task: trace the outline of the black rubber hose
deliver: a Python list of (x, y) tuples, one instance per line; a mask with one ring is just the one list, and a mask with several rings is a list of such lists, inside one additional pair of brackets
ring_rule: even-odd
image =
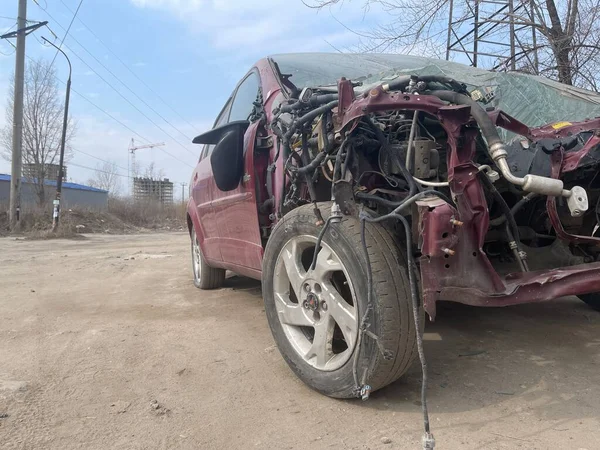
[[(405, 200), (400, 201), (396, 202), (390, 200), (384, 199), (375, 195), (361, 192), (357, 192), (354, 196), (358, 199), (377, 202), (384, 206), (392, 208), (396, 208), (402, 205)], [(434, 194), (449, 204), (453, 206), (453, 203), (449, 197), (439, 191), (429, 190), (426, 192), (429, 193), (436, 192)], [(424, 191), (419, 193), (424, 193)]]
[(350, 165), (353, 153), (354, 152), (348, 151), (347, 150), (344, 160), (340, 175), (340, 179), (344, 178), (349, 165)]
[(521, 244), (518, 226), (512, 213), (507, 203), (493, 184), (485, 174), (481, 172), (479, 172), (481, 178), (488, 191), (490, 191), (498, 202), (506, 218), (506, 232), (509, 244), (513, 242), (516, 244), (516, 248), (511, 248), (520, 267), (523, 272), (529, 271), (526, 261), (521, 256)]
[(417, 81), (430, 82), (436, 82), (445, 85), (459, 93), (467, 93), (463, 85), (457, 81), (449, 77), (434, 75), (425, 75), (419, 76), (414, 75), (410, 76), (402, 76), (388, 83), (389, 90), (399, 91), (404, 91), (408, 86), (413, 76)]
[(316, 266), (317, 257), (321, 247), (321, 244), (323, 237), (331, 222), (334, 217), (330, 216), (326, 221), (318, 236), (317, 241), (315, 245), (315, 249), (313, 253), (313, 258), (310, 266), (310, 270), (314, 270)]
[(372, 201), (378, 203), (383, 206), (391, 208), (395, 208), (401, 205), (402, 202), (396, 202), (379, 197), (375, 195), (361, 192), (357, 192), (355, 195), (356, 198), (361, 200)]
[[(528, 194), (519, 200), (510, 210), (513, 217), (523, 206), (534, 198), (538, 196), (538, 194), (533, 192)], [(506, 222), (506, 217), (507, 216), (503, 215), (495, 219), (490, 220), (490, 226), (497, 226), (501, 225)]]
[(449, 86), (454, 90), (455, 90), (459, 93), (466, 93), (464, 85), (452, 78), (443, 76), (435, 75), (424, 75), (418, 77), (418, 80), (428, 83), (429, 82), (436, 82), (441, 84), (445, 84)]
[(338, 94), (325, 94), (321, 95), (315, 95), (311, 96), (308, 102), (309, 106), (317, 106), (334, 101), (338, 100), (339, 96)]
[(407, 75), (405, 76), (401, 76), (389, 82), (385, 83), (389, 86), (389, 90), (395, 91), (396, 90), (400, 90), (408, 85), (411, 79), (411, 75)]
[(491, 119), (481, 105), (466, 95), (451, 91), (437, 90), (439, 91), (434, 91), (426, 92), (427, 95), (431, 95), (452, 103), (471, 106), (471, 114), (478, 124), (482, 134), (487, 142), (488, 148), (497, 143), (503, 143), (494, 124)]
[[(412, 197), (417, 191), (417, 187), (415, 181), (403, 162), (401, 160), (395, 153), (390, 152), (392, 158), (394, 158), (400, 169), (402, 175), (408, 184), (409, 188), (408, 198)], [(367, 123), (371, 126), (375, 133), (377, 138), (381, 145), (381, 150), (387, 151), (388, 147), (388, 143), (381, 129), (374, 124), (370, 117), (366, 116), (364, 118)]]
[(311, 162), (304, 166), (298, 169), (297, 170), (298, 173), (303, 175), (308, 173), (312, 173), (313, 171), (317, 169), (321, 162), (325, 159), (326, 155), (326, 153), (325, 152), (321, 152), (317, 154), (317, 155)]
[(302, 154), (301, 157), (302, 162), (302, 166), (307, 166), (310, 162), (310, 157), (308, 149), (308, 140), (307, 133), (303, 131), (301, 137)]
[(322, 95), (315, 95), (311, 96), (307, 102), (303, 102), (299, 100), (293, 103), (284, 104), (279, 107), (279, 114), (285, 113), (289, 113), (308, 107), (316, 107), (333, 101), (338, 100), (338, 94), (324, 94)]
[(346, 148), (351, 141), (349, 137), (347, 137), (342, 143), (340, 146), (336, 155), (334, 166), (333, 175), (332, 180), (333, 178), (333, 184), (336, 180), (337, 176), (337, 174), (341, 171), (342, 157), (345, 151), (346, 153)]
[(327, 127), (329, 118), (329, 113), (327, 112), (328, 113), (324, 113), (321, 122), (321, 132), (324, 143), (323, 152), (328, 154), (329, 150), (329, 140)]
[(286, 104), (280, 105), (278, 114), (287, 113), (289, 113), (299, 109), (302, 107), (303, 103), (299, 101), (295, 101), (297, 102)]
[[(413, 317), (416, 333), (417, 346), (422, 372), (421, 402), (424, 424), (425, 434), (430, 435), (430, 425), (427, 402), (428, 373), (428, 369), (424, 351), (423, 340), (423, 336), (419, 314), (419, 299), (417, 283), (414, 273), (416, 266), (414, 259), (412, 244), (412, 236), (410, 227), (408, 222), (402, 215), (396, 214), (391, 214), (374, 218), (363, 212), (360, 214), (361, 222), (361, 235), (363, 246), (363, 250), (367, 257), (368, 278), (367, 287), (369, 295), (372, 289), (372, 277), (370, 273), (371, 269), (364, 237), (364, 222), (379, 222), (379, 219), (387, 219), (394, 218), (400, 220), (405, 230), (406, 244), (407, 266), (410, 288)], [(370, 300), (367, 305), (371, 305)]]
[(422, 198), (428, 195), (434, 195), (440, 198), (450, 204), (452, 204), (451, 200), (444, 194), (438, 191), (432, 189), (428, 189), (418, 193), (400, 202), (398, 206), (390, 213), (386, 215), (371, 219), (370, 222), (381, 222), (387, 219), (391, 216), (400, 214), (400, 212), (404, 210), (417, 201)]
[(405, 231), (406, 241), (406, 249), (408, 268), (408, 272), (411, 295), (414, 322), (417, 336), (417, 346), (422, 372), (422, 380), (421, 395), (422, 409), (424, 421), (424, 430), (428, 435), (430, 432), (430, 426), (427, 403), (428, 369), (424, 351), (423, 340), (423, 333), (421, 327), (421, 323), (419, 319), (419, 310), (418, 291), (414, 271), (416, 267), (414, 260), (412, 245), (412, 239), (411, 230), (408, 221), (400, 214), (395, 217), (402, 222)]
[(518, 227), (510, 208), (504, 199), (494, 185), (484, 173), (479, 172), (479, 176), (487, 190), (491, 193), (499, 204), (505, 217), (509, 225), (512, 230), (513, 237), (515, 241), (520, 246), (520, 239)]
[(279, 215), (280, 219), (283, 215), (283, 212), (285, 200), (286, 192), (286, 182), (287, 170), (285, 166), (285, 164), (283, 168), (282, 181), (282, 185), (279, 209)]
[(338, 100), (335, 100), (313, 110), (305, 114), (294, 121), (284, 136), (285, 140), (289, 141), (298, 128), (302, 125), (306, 123), (310, 122), (320, 115), (324, 113), (329, 111), (338, 105)]
[[(365, 226), (366, 218), (364, 217), (360, 220), (361, 226), (361, 242), (362, 248), (365, 258), (367, 273), (367, 306), (364, 313), (361, 318), (360, 327), (357, 339), (353, 361), (353, 366), (352, 366), (355, 385), (359, 390), (359, 392), (366, 386), (362, 385), (358, 378), (358, 360), (360, 356), (360, 351), (362, 342), (362, 338), (366, 327), (365, 325), (369, 315), (373, 308), (372, 299), (373, 284), (372, 277), (372, 268), (367, 246), (365, 233), (366, 225)], [(367, 372), (371, 369), (368, 365), (363, 376), (363, 381), (366, 382)]]

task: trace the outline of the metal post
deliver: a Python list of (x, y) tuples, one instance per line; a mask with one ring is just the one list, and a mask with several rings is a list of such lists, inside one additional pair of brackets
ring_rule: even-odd
[(474, 7), (474, 32), (473, 53), (474, 51), (473, 58), (473, 66), (476, 67), (478, 66), (478, 55), (479, 33), (479, 3), (480, 2), (476, 1)]
[(515, 41), (514, 7), (513, 0), (509, 0), (509, 6), (510, 42), (511, 66), (511, 70), (514, 71), (516, 70), (516, 63), (515, 56), (516, 58)]
[(11, 179), (9, 207), (9, 217), (11, 230), (17, 229), (20, 224), (21, 190), (22, 160), (22, 141), (23, 119), (23, 110), (25, 57), (27, 0), (19, 0), (18, 9), (16, 51), (14, 90), (12, 150)]
[(453, 9), (453, 0), (449, 0), (449, 17), (448, 24), (447, 41), (446, 58), (447, 62), (449, 60), (451, 43), (452, 31)]
[(182, 203), (185, 204), (185, 186), (188, 184), (186, 183), (181, 183), (182, 189)]
[(42, 37), (43, 40), (57, 49), (67, 60), (69, 67), (69, 75), (66, 86), (66, 93), (62, 132), (58, 174), (56, 190), (56, 196), (54, 201), (53, 220), (53, 231), (56, 231), (59, 225), (60, 217), (60, 203), (62, 187), (64, 158), (66, 135), (68, 123), (68, 113), (70, 97), (72, 68), (70, 60), (64, 51), (49, 41), (44, 37)]
[[(539, 76), (539, 64), (537, 44), (537, 33), (536, 28), (533, 24), (531, 28), (532, 30), (532, 41), (534, 56), (534, 66), (535, 74)], [(534, 0), (530, 0), (530, 10), (529, 14), (532, 23), (534, 23), (534, 10), (535, 6), (534, 4)]]

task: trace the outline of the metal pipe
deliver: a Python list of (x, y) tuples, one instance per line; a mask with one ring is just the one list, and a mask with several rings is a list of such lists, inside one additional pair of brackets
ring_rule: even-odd
[(405, 165), (410, 173), (412, 166), (412, 149), (414, 138), (415, 133), (418, 120), (418, 116), (419, 112), (414, 110), (413, 118), (409, 135), (408, 146)]

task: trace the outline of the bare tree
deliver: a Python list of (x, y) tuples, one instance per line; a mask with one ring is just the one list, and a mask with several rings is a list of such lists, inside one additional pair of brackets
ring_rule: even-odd
[[(538, 72), (563, 83), (598, 90), (600, 81), (599, 69), (600, 65), (600, 0), (514, 0), (515, 5), (526, 4), (530, 14), (513, 13), (512, 18), (508, 11), (492, 22), (508, 24), (512, 20), (516, 27), (533, 27), (537, 32), (538, 39), (534, 46), (532, 42), (521, 42), (526, 54), (535, 51), (540, 55)], [(444, 52), (450, 9), (450, 0), (423, 0), (416, 2), (409, 0), (363, 0), (365, 10), (375, 5), (389, 13), (390, 21), (367, 32), (356, 33), (361, 37), (361, 51), (417, 53), (440, 58)], [(457, 17), (455, 21), (465, 20), (472, 13), (474, 5), (481, 0), (454, 0), (454, 9), (463, 11), (463, 17)], [(345, 0), (303, 0), (308, 7), (323, 8), (338, 4), (343, 4)], [(523, 61), (518, 67), (524, 71), (531, 72), (531, 68)]]
[(117, 164), (115, 162), (105, 161), (105, 162), (97, 164), (94, 177), (87, 181), (90, 186), (108, 191), (111, 195), (116, 196), (120, 194), (121, 190), (121, 182)]
[[(29, 181), (34, 185), (38, 203), (41, 207), (46, 201), (46, 189), (45, 182), (48, 176), (47, 165), (58, 164), (59, 161), (64, 109), (64, 101), (60, 95), (55, 75), (55, 70), (47, 60), (39, 59), (28, 63), (25, 75), (23, 125), (23, 163), (32, 168), (25, 173)], [(5, 159), (11, 160), (12, 136), (13, 131), (12, 123), (8, 123), (0, 131), (0, 152)], [(71, 117), (68, 118), (65, 151), (65, 162), (72, 157), (71, 141), (74, 136), (76, 127)], [(14, 90), (12, 82), (6, 107), (7, 117), (12, 117), (14, 100)]]

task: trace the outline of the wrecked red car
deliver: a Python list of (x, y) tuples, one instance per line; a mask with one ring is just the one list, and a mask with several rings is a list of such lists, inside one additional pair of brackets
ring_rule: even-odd
[(218, 116), (213, 129), (193, 139), (204, 146), (192, 178), (187, 218), (191, 238), (194, 282), (201, 290), (221, 287), (227, 270), (262, 280), (266, 316), (280, 352), (293, 371), (310, 387), (337, 398), (364, 397), (399, 378), (422, 350), (420, 343), (424, 316), (435, 319), (437, 301), (452, 301), (478, 306), (505, 306), (576, 295), (594, 308), (600, 308), (600, 254), (597, 205), (600, 197), (600, 118), (600, 96), (529, 75), (493, 73), (443, 61), (397, 55), (291, 54), (269, 57), (258, 62), (240, 82)]

